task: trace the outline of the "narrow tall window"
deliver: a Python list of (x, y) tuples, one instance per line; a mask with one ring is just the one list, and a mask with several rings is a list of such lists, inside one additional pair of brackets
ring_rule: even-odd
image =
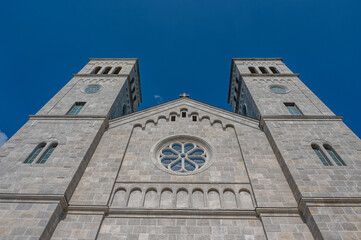
[(78, 114), (81, 110), (85, 104), (85, 102), (76, 102), (66, 114), (67, 115), (78, 115)]
[(30, 164), (34, 161), (44, 148), (46, 144), (44, 143), (42, 143), (38, 145), (29, 156), (24, 163), (26, 163)]
[(51, 145), (45, 152), (37, 162), (37, 163), (42, 164), (43, 164), (48, 160), (50, 156), (53, 152), (57, 146), (57, 144), (55, 143)]
[(134, 77), (133, 77), (130, 82), (130, 84), (131, 86), (134, 82)]
[(185, 118), (186, 116), (186, 112), (182, 112), (181, 114), (182, 118)]
[(101, 67), (100, 66), (96, 66), (98, 67), (95, 67), (91, 74), (96, 74), (100, 71)]
[(137, 96), (135, 94), (132, 101), (134, 102), (136, 100)]
[(108, 74), (110, 72), (111, 68), (112, 67), (106, 67), (102, 73), (103, 74)]
[(314, 151), (324, 166), (332, 166), (332, 163), (330, 161), (325, 155), (317, 144), (312, 144), (311, 146)]
[(263, 75), (264, 74), (268, 74), (268, 72), (266, 68), (264, 67), (259, 67), (259, 68)]
[(192, 121), (195, 122), (197, 121), (197, 116), (192, 116)]
[(119, 74), (119, 73), (121, 69), (121, 67), (116, 67), (112, 73), (113, 74)]
[(272, 67), (270, 67), (270, 71), (271, 69), (272, 73), (277, 74), (280, 72), (276, 69), (278, 68)]
[(256, 69), (253, 67), (249, 67), (249, 71), (253, 74), (257, 74), (258, 73)]
[(124, 116), (126, 114), (127, 110), (126, 105), (123, 105), (122, 112), (122, 116)]
[(176, 120), (176, 116), (171, 116), (171, 121), (175, 121)]
[(303, 114), (300, 110), (295, 104), (296, 103), (284, 103), (288, 110), (291, 114), (292, 115), (298, 116), (302, 116)]
[(247, 109), (246, 105), (243, 105), (242, 110), (242, 115), (247, 116)]
[(327, 152), (331, 157), (338, 167), (339, 166), (346, 166), (345, 162), (344, 162), (336, 152), (330, 145), (326, 144), (323, 145)]

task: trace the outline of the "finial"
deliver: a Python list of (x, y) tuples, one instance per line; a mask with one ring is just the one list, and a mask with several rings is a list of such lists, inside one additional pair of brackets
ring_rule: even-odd
[(189, 95), (185, 93), (182, 94), (178, 96), (181, 98), (189, 98)]

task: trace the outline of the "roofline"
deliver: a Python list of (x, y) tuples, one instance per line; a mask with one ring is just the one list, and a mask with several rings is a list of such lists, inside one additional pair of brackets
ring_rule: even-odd
[(240, 117), (244, 119), (254, 123), (259, 124), (260, 120), (244, 116), (225, 109), (214, 106), (197, 100), (189, 98), (177, 98), (164, 103), (163, 103), (153, 106), (128, 114), (114, 118), (109, 120), (109, 123), (115, 122), (120, 120), (129, 118), (138, 115), (140, 115), (148, 111), (151, 111), (169, 104), (175, 103), (183, 101), (192, 101), (201, 105), (204, 105), (208, 107), (230, 115), (234, 117)]
[(273, 61), (277, 60), (278, 61), (282, 61), (283, 63), (283, 58), (232, 58), (232, 60), (248, 61)]
[(138, 61), (138, 58), (89, 58), (89, 61), (99, 61), (110, 60), (108, 61), (115, 60), (127, 60)]
[(138, 83), (139, 89), (139, 93), (140, 97), (139, 95), (140, 98), (139, 103), (142, 103), (142, 95), (141, 91), (140, 76), (140, 71), (138, 58), (134, 59), (136, 60), (136, 64), (135, 62), (137, 69)]
[(234, 63), (234, 58), (232, 58), (231, 63), (231, 68), (230, 75), (229, 86), (227, 103), (230, 103), (230, 97), (231, 89), (232, 75), (234, 66), (233, 61)]

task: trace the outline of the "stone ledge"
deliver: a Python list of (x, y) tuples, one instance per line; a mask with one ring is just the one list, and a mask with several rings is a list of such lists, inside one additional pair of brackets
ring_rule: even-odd
[(89, 58), (89, 61), (112, 61), (116, 60), (125, 61), (136, 61), (139, 59), (137, 58)]
[(68, 205), (67, 201), (64, 195), (38, 195), (28, 194), (4, 193), (0, 193), (0, 202), (17, 202), (38, 203), (59, 203), (63, 210), (67, 209)]
[(341, 120), (343, 117), (344, 116), (326, 115), (304, 115), (300, 116), (288, 115), (267, 115), (261, 117), (261, 121), (264, 120), (292, 120), (290, 121), (299, 120)]
[(242, 73), (241, 72), (240, 76), (245, 77), (299, 77), (300, 74), (296, 73), (291, 73), (293, 74), (288, 73), (284, 74), (280, 73), (276, 74), (260, 74), (256, 73), (258, 74), (244, 73), (246, 74)]
[(344, 116), (316, 115), (305, 115), (301, 116), (287, 115), (269, 115), (267, 116), (261, 116), (260, 123), (259, 121), (259, 126), (262, 130), (263, 129), (266, 122), (267, 121), (313, 121), (342, 121), (343, 117)]
[(107, 118), (107, 116), (103, 115), (75, 115), (77, 116), (71, 115), (29, 115), (29, 119), (32, 120), (36, 120), (45, 119), (50, 120), (48, 119), (55, 120), (63, 119), (82, 120), (95, 120), (93, 119), (102, 120), (106, 120)]
[(232, 58), (232, 60), (249, 61), (282, 61), (283, 63), (283, 58)]
[(345, 207), (354, 206), (361, 207), (361, 197), (352, 197), (342, 198), (344, 197), (336, 198), (331, 198), (327, 197), (329, 198), (302, 198), (299, 203), (299, 210), (304, 213), (307, 208), (310, 207)]
[(76, 77), (90, 77), (99, 78), (118, 77), (127, 77), (129, 76), (129, 72), (128, 74), (74, 74), (71, 76)]
[(108, 216), (112, 215), (118, 215), (144, 217), (144, 216), (151, 217), (151, 216), (155, 217), (160, 216), (167, 217), (171, 216), (190, 217), (242, 217), (277, 216), (283, 217), (292, 216), (299, 216), (299, 212), (298, 208), (271, 208), (261, 208), (257, 207), (255, 210), (229, 209), (159, 209), (161, 208), (150, 209), (142, 208), (144, 209), (134, 208), (114, 208), (106, 206), (77, 205), (73, 205), (68, 207), (68, 213), (91, 214), (99, 214), (103, 213)]
[(297, 214), (298, 216), (299, 212), (298, 208), (294, 207), (295, 208), (279, 207), (257, 207), (256, 210), (257, 215), (263, 215), (261, 216), (268, 215), (272, 216), (279, 215), (286, 216), (290, 214), (292, 215)]

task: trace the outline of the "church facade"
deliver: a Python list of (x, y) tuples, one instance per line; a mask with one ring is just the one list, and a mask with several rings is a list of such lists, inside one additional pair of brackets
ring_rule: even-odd
[(142, 100), (138, 59), (92, 59), (42, 108), (0, 149), (0, 239), (196, 239), (242, 239), (246, 240), (317, 239), (361, 239), (361, 141), (343, 122), (341, 117), (336, 115), (305, 86), (299, 78), (278, 58), (232, 59), (228, 99), (233, 113), (195, 100), (184, 94), (178, 99), (139, 111), (137, 109)]

